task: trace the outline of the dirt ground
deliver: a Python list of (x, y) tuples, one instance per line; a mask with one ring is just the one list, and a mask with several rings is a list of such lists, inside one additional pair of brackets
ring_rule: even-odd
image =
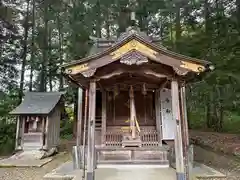
[(190, 136), (192, 143), (206, 146), (214, 150), (214, 151), (218, 151), (227, 154), (238, 156), (240, 157), (240, 134), (230, 134), (222, 133), (210, 132), (194, 131), (190, 131)]
[(43, 180), (43, 176), (47, 173), (58, 167), (58, 166), (64, 162), (68, 161), (70, 159), (70, 155), (66, 153), (59, 153), (61, 154), (56, 155), (54, 159), (51, 162), (40, 168), (0, 168), (0, 180)]
[(211, 150), (203, 148), (199, 146), (194, 146), (194, 159), (198, 162), (202, 163), (219, 171), (227, 175), (227, 180), (240, 180), (240, 160), (235, 157), (218, 153), (212, 152)]
[(191, 142), (197, 145), (199, 145), (194, 147), (194, 157), (197, 161), (205, 164), (216, 169), (217, 170), (227, 175), (228, 176), (227, 180), (240, 180), (240, 135), (232, 134), (227, 134), (211, 132), (191, 131), (190, 132), (190, 136)]

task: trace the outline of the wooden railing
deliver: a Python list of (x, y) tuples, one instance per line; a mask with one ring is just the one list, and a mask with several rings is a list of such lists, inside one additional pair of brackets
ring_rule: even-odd
[(106, 139), (105, 145), (108, 146), (122, 146), (122, 136), (121, 132), (110, 132), (112, 131), (108, 132), (107, 131), (106, 136), (105, 141)]
[[(156, 130), (141, 130), (140, 135), (143, 147), (152, 146), (159, 146), (159, 143), (158, 134)], [(119, 131), (108, 131), (105, 136), (106, 136), (105, 141), (106, 139), (105, 144), (107, 146), (122, 146), (122, 138), (123, 132)]]
[(157, 131), (149, 130), (143, 130), (145, 131), (141, 131), (140, 136), (141, 136), (142, 146), (158, 146), (159, 144), (158, 135)]

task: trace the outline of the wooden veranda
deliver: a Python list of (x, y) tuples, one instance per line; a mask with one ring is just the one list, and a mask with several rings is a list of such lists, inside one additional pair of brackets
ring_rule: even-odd
[[(189, 145), (187, 124), (185, 90), (185, 84), (195, 76), (203, 72), (210, 70), (211, 66), (209, 62), (184, 56), (170, 51), (161, 45), (156, 45), (160, 41), (146, 35), (136, 27), (130, 27), (115, 40), (97, 39), (88, 57), (70, 63), (63, 66), (63, 75), (70, 81), (79, 86), (79, 109), (78, 140), (77, 145), (83, 145), (87, 144), (87, 179), (94, 179), (94, 170), (97, 163), (154, 163), (158, 164), (169, 165), (168, 150), (170, 147), (164, 143), (170, 140), (174, 142), (177, 176), (178, 180), (187, 178), (187, 150)], [(87, 132), (87, 143), (85, 143), (84, 132)]]

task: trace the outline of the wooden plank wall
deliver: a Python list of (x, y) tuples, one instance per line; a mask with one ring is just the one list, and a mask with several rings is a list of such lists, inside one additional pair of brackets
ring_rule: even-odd
[(47, 147), (45, 148), (49, 149), (58, 146), (60, 142), (60, 112), (61, 114), (60, 109), (61, 108), (57, 108), (60, 106), (57, 106), (54, 110), (49, 116), (47, 122), (48, 120), (47, 132), (46, 136), (47, 140)]

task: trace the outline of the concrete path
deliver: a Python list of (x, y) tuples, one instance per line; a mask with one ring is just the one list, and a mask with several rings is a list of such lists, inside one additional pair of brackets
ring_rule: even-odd
[[(100, 168), (96, 169), (95, 174), (95, 180), (147, 180), (145, 179), (154, 180), (160, 180), (159, 177), (162, 177), (163, 180), (176, 180), (175, 174), (175, 170), (171, 168), (151, 168), (143, 166), (141, 168), (139, 167), (132, 168), (126, 167)], [(50, 180), (51, 179), (59, 179), (63, 180), (68, 179), (81, 180), (82, 178), (82, 171), (80, 170), (71, 170), (69, 162), (68, 162), (60, 168), (56, 170), (51, 173), (44, 176), (44, 179)]]
[[(123, 165), (109, 165), (109, 167), (105, 166), (101, 168), (96, 169), (95, 174), (96, 180), (147, 180), (145, 179), (154, 180), (176, 180), (176, 173), (174, 169), (172, 168), (157, 168), (156, 166), (150, 165), (137, 165), (135, 166), (131, 165), (127, 166)], [(54, 180), (58, 179), (60, 180), (71, 179), (78, 180), (82, 179), (82, 171), (80, 170), (75, 170), (73, 169), (73, 165), (71, 161), (65, 163), (50, 173), (45, 175), (43, 179), (49, 180), (54, 179)], [(223, 174), (211, 168), (201, 164), (196, 163), (193, 170), (193, 176), (196, 177), (210, 178), (215, 177), (225, 177)]]

